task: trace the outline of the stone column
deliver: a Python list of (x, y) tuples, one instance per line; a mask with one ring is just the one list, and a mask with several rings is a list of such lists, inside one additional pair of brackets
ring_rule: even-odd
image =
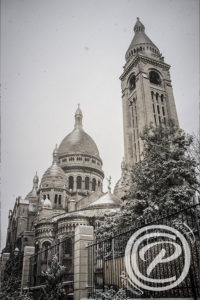
[(87, 249), (88, 244), (94, 240), (93, 226), (90, 226), (78, 225), (75, 230), (74, 255), (74, 300), (80, 300), (84, 298), (87, 298), (88, 290), (88, 257), (88, 247)]
[(29, 278), (30, 262), (30, 258), (33, 254), (34, 256), (35, 251), (35, 247), (27, 246), (25, 246), (24, 249), (23, 267), (22, 274), (22, 280), (21, 287), (22, 291), (23, 289), (28, 287), (29, 285)]

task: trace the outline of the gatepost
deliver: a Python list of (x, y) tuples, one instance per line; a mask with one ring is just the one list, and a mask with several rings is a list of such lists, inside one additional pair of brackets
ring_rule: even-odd
[(30, 263), (30, 258), (35, 252), (35, 247), (29, 246), (25, 246), (24, 249), (23, 267), (22, 273), (22, 277), (21, 290), (22, 290), (29, 287), (29, 279)]
[(80, 300), (84, 298), (87, 298), (88, 290), (88, 278), (89, 274), (88, 269), (88, 246), (94, 239), (94, 231), (92, 226), (88, 226), (80, 225), (76, 227), (75, 231), (74, 258), (74, 300)]

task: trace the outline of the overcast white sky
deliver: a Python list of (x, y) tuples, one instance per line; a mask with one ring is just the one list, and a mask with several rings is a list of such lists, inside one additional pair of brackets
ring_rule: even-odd
[(23, 197), (32, 189), (32, 179), (37, 169), (40, 178), (51, 163), (53, 149), (74, 127), (74, 113), (78, 103), (80, 103), (84, 118), (84, 128), (92, 137), (98, 146), (103, 163), (103, 168), (106, 177), (112, 175), (112, 188), (121, 175), (120, 166), (123, 155), (123, 137), (120, 77), (125, 61), (125, 53), (133, 37), (133, 27), (138, 15), (146, 28), (146, 33), (164, 55), (166, 63), (171, 64), (171, 76), (180, 124), (183, 129), (190, 133), (197, 132), (199, 119), (199, 0), (59, 0), (1, 0), (1, 75), (2, 91), (1, 114), (1, 173), (2, 183), (1, 192), (2, 206), (1, 211), (2, 221), (2, 248), (5, 244), (8, 210), (13, 208), (15, 199), (19, 194)]

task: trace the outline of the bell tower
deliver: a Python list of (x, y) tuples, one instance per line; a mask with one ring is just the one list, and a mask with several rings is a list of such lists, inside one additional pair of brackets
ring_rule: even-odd
[(125, 56), (126, 61), (123, 73), (120, 78), (121, 82), (122, 94), (123, 118), (124, 138), (124, 147), (125, 163), (129, 165), (133, 165), (140, 160), (143, 146), (140, 137), (143, 127), (152, 123), (157, 126), (166, 124), (167, 120), (172, 119), (178, 127), (178, 120), (169, 71), (170, 66), (164, 62), (164, 58), (156, 46), (148, 37), (145, 33), (145, 27), (137, 17), (137, 21), (134, 27), (134, 36)]

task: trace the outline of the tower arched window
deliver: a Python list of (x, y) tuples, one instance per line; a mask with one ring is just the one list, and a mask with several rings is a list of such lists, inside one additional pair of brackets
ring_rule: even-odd
[(82, 187), (82, 180), (81, 176), (78, 176), (77, 179), (77, 189), (81, 189)]
[(85, 190), (89, 190), (89, 177), (86, 177), (85, 180)]
[(154, 92), (152, 90), (151, 93), (152, 101), (154, 98)]
[(57, 203), (58, 195), (56, 194), (55, 193), (54, 202), (56, 205)]
[(72, 189), (73, 191), (74, 185), (74, 180), (73, 176), (69, 176), (69, 189)]
[(161, 102), (163, 102), (164, 98), (163, 94), (161, 94)]
[(156, 100), (158, 101), (159, 94), (157, 92), (156, 95)]
[(59, 195), (58, 201), (59, 205), (61, 205), (62, 197), (62, 195)]
[(157, 85), (160, 85), (161, 81), (159, 74), (155, 71), (150, 71), (149, 76), (150, 82)]
[(133, 74), (130, 79), (129, 84), (130, 90), (134, 90), (136, 86), (136, 76)]
[(92, 191), (95, 191), (96, 189), (96, 180), (97, 179), (93, 178), (92, 183)]

